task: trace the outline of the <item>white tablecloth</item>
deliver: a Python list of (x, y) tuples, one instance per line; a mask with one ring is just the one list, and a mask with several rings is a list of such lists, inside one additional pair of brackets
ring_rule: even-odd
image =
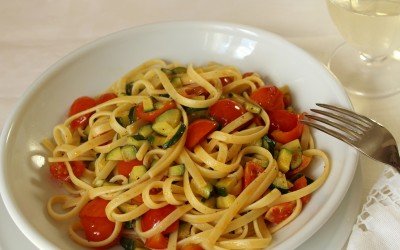
[[(334, 49), (342, 40), (332, 23), (327, 12), (324, 0), (195, 0), (190, 1), (182, 0), (120, 0), (116, 1), (106, 0), (1, 0), (0, 5), (0, 130), (22, 94), (44, 70), (71, 51), (87, 43), (112, 32), (149, 23), (171, 20), (213, 20), (234, 22), (253, 26), (277, 33), (307, 51), (324, 64)], [(398, 141), (400, 137), (398, 108), (400, 104), (400, 99), (398, 95), (387, 98), (379, 99), (367, 99), (350, 95), (355, 110), (378, 121), (391, 130)], [(364, 200), (372, 186), (376, 181), (383, 169), (382, 165), (361, 156), (362, 198)], [(0, 248), (23, 249), (30, 246), (22, 236), (12, 243), (7, 239), (8, 235), (1, 227)], [(2, 204), (0, 205), (2, 223), (12, 223)], [(11, 232), (17, 232), (17, 228), (10, 228)]]

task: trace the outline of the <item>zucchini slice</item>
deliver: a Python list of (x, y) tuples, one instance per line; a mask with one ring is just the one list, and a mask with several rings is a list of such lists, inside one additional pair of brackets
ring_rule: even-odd
[(184, 123), (180, 123), (174, 130), (171, 134), (166, 137), (165, 141), (162, 145), (163, 148), (165, 149), (170, 147), (177, 143), (184, 133), (186, 129), (186, 127)]

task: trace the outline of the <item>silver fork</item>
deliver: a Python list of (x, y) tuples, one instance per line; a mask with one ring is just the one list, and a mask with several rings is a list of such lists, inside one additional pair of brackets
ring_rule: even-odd
[[(400, 158), (396, 141), (392, 134), (387, 129), (377, 122), (371, 119), (344, 108), (339, 107), (326, 104), (317, 103), (316, 105), (327, 110), (315, 109), (310, 110), (319, 115), (306, 114), (306, 118), (312, 118), (307, 120), (306, 119), (300, 120), (305, 124), (322, 131), (344, 142), (355, 148), (362, 153), (371, 158), (393, 167), (400, 173)], [(329, 129), (327, 125), (331, 127)]]

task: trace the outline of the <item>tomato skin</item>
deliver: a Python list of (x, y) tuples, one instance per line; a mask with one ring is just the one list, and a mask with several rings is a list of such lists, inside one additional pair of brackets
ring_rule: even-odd
[(233, 82), (234, 80), (234, 78), (230, 76), (225, 76), (227, 77), (221, 77), (219, 78), (223, 86), (225, 86)]
[[(283, 131), (278, 129), (271, 132), (271, 135), (274, 140), (281, 143), (286, 143), (296, 139), (300, 137), (303, 131), (304, 124), (298, 121), (297, 122), (296, 126), (292, 129), (288, 131)], [(298, 119), (298, 120), (304, 118), (305, 113), (302, 113)]]
[(295, 203), (293, 202), (286, 202), (274, 206), (269, 209), (266, 214), (265, 217), (267, 220), (273, 223), (279, 223), (291, 215), (295, 207)]
[(186, 142), (185, 141), (185, 146), (190, 150), (195, 146), (207, 136), (214, 131), (219, 127), (219, 123), (216, 121), (204, 118), (205, 119), (200, 119), (196, 120), (193, 122), (188, 126)]
[(138, 165), (142, 165), (143, 163), (143, 161), (136, 159), (133, 160), (125, 162), (126, 161), (122, 161), (124, 160), (118, 161), (117, 168), (117, 170), (118, 174), (123, 175), (128, 178), (131, 172), (133, 167)]
[[(93, 200), (89, 201), (82, 209), (79, 214), (80, 220), (85, 233), (86, 239), (89, 241), (101, 241), (107, 239), (113, 232), (115, 227), (115, 223), (109, 220), (106, 216), (105, 209), (109, 201), (98, 197)], [(118, 237), (116, 240), (105, 247), (106, 248), (110, 247), (118, 242)]]
[(166, 237), (161, 233), (146, 239), (145, 244), (146, 247), (154, 249), (166, 249), (168, 246), (168, 238)]
[(167, 110), (171, 109), (176, 107), (176, 103), (172, 101), (168, 101), (164, 103), (164, 105), (159, 109), (157, 109), (153, 111), (148, 112), (144, 112), (143, 103), (139, 103), (136, 107), (135, 112), (135, 116), (139, 118), (149, 122), (153, 122), (157, 117)]
[[(159, 221), (160, 222), (171, 213), (176, 209), (176, 207), (172, 205), (166, 205), (166, 206), (156, 209), (150, 209), (149, 211), (142, 215), (141, 222), (141, 226), (143, 231), (147, 231), (158, 225)], [(163, 233), (163, 234), (167, 234), (175, 231), (178, 230), (179, 225), (179, 221), (177, 220), (166, 229)]]
[(248, 161), (247, 163), (246, 161), (245, 167), (243, 181), (243, 188), (245, 188), (253, 181), (257, 178), (257, 176), (265, 170), (265, 168), (255, 161)]
[(268, 113), (270, 120), (270, 131), (276, 130), (289, 131), (293, 129), (297, 124), (298, 120), (298, 115), (294, 113), (281, 109), (283, 110), (275, 110), (271, 111)]
[[(97, 105), (97, 101), (94, 99), (90, 97), (86, 96), (83, 96), (78, 98), (74, 101), (70, 107), (69, 111), (68, 116), (69, 117), (78, 113), (84, 111), (93, 107)], [(75, 130), (78, 128), (82, 128), (86, 127), (89, 121), (89, 119), (92, 114), (93, 113), (89, 113), (81, 116), (73, 120), (70, 125), (73, 130)]]
[[(295, 191), (303, 188), (307, 186), (307, 180), (305, 176), (302, 176), (293, 182), (293, 186), (291, 187), (290, 191)], [(303, 204), (307, 204), (310, 200), (311, 198), (311, 194), (309, 194), (300, 198)]]
[(274, 110), (278, 110), (283, 109), (285, 108), (283, 94), (277, 87), (272, 85), (268, 85), (255, 90), (251, 95), (250, 98), (258, 104), (266, 111), (268, 112)]
[[(50, 172), (55, 179), (66, 182), (70, 181), (70, 177), (68, 173), (67, 168), (64, 162), (51, 162), (49, 165)], [(80, 161), (73, 161), (71, 162), (70, 163), (71, 167), (75, 176), (78, 177), (82, 176), (83, 173), (86, 168), (86, 164), (84, 162)]]
[(231, 99), (222, 99), (220, 100), (219, 100), (209, 107), (209, 115), (218, 121), (223, 126), (225, 126), (246, 112), (243, 106), (239, 103)]
[(102, 94), (99, 98), (98, 97), (97, 104), (100, 104), (106, 102), (110, 100), (119, 97), (114, 93), (106, 93)]
[(207, 99), (209, 95), (209, 93), (204, 87), (200, 86), (189, 86), (182, 88), (179, 92), (180, 94), (187, 98), (192, 98), (197, 97), (201, 95), (202, 95)]

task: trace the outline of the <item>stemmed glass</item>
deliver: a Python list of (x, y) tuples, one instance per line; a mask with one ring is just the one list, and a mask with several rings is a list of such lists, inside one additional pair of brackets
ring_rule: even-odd
[(400, 0), (326, 0), (329, 12), (332, 19), (338, 30), (346, 41), (334, 51), (328, 63), (328, 67), (342, 83), (349, 93), (359, 95), (370, 97), (382, 97), (392, 95), (400, 91), (400, 61), (396, 60), (392, 57), (394, 51), (400, 47)]

